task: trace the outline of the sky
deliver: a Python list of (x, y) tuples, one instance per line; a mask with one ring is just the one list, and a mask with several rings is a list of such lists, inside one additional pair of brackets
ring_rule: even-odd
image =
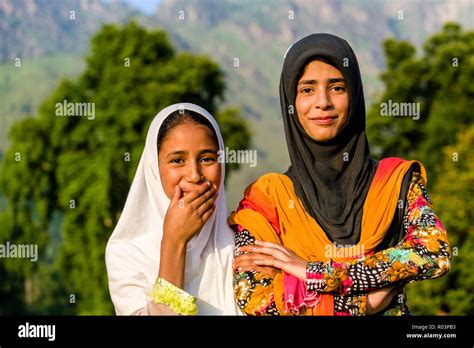
[(149, 15), (154, 13), (155, 10), (157, 5), (162, 1), (160, 0), (101, 0), (104, 2), (121, 2), (128, 3), (131, 7), (141, 11), (144, 13)]

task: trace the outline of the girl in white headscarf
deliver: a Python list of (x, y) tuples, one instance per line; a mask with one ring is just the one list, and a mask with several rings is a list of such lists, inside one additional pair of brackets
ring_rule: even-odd
[(232, 274), (233, 234), (225, 221), (228, 215), (224, 188), (225, 166), (219, 159), (219, 150), (224, 151), (223, 140), (217, 123), (207, 111), (196, 105), (188, 103), (173, 104), (162, 110), (152, 121), (147, 135), (145, 147), (120, 219), (108, 242), (106, 250), (106, 262), (111, 296), (117, 315), (178, 314), (195, 314), (206, 315), (223, 314), (234, 315), (240, 313), (235, 304), (232, 285)]

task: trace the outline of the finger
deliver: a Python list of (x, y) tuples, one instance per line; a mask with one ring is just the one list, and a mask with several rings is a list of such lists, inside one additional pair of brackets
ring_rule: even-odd
[(199, 216), (201, 216), (206, 212), (212, 207), (216, 208), (215, 207), (215, 202), (217, 198), (217, 195), (215, 194), (209, 198), (198, 207), (197, 206), (196, 211)]
[(238, 252), (249, 253), (249, 252), (253, 252), (255, 245), (251, 244), (247, 245), (246, 245), (238, 248)]
[(256, 264), (253, 259), (247, 259), (245, 260), (241, 260), (233, 264), (233, 270), (236, 271), (236, 270), (240, 272), (243, 270), (257, 270), (257, 268), (265, 268)]
[(270, 256), (262, 256), (264, 257), (256, 258), (251, 258), (238, 260), (232, 265), (234, 269), (238, 269), (240, 267), (253, 267), (260, 266), (254, 261), (260, 260), (264, 260), (273, 258)]
[(246, 273), (252, 271), (262, 273), (268, 276), (273, 277), (280, 271), (276, 269), (271, 267), (262, 267), (255, 265), (251, 267), (242, 267), (237, 270), (238, 273)]
[(275, 248), (288, 255), (292, 255), (291, 251), (290, 251), (280, 244), (265, 241), (255, 240), (255, 244), (258, 246), (268, 247)]
[(210, 189), (212, 188), (212, 186), (210, 182), (206, 182), (198, 188), (198, 189), (191, 192), (187, 195), (184, 198), (185, 205), (186, 204), (188, 204), (205, 193)]
[(247, 259), (242, 259), (236, 260), (234, 264), (233, 265), (233, 269), (237, 269), (241, 267), (245, 267), (256, 266), (253, 259), (249, 258), (245, 258)]
[(193, 183), (190, 182), (185, 179), (182, 179), (179, 183), (179, 185), (181, 188), (183, 192), (185, 192), (189, 193), (193, 191), (198, 190), (204, 183), (204, 182), (199, 184)]
[(259, 253), (263, 253), (268, 254), (276, 252), (279, 252), (285, 255), (289, 255), (283, 252), (276, 248), (270, 247), (266, 247), (253, 244), (254, 245), (248, 245), (244, 246), (239, 249), (241, 251)]
[(217, 198), (218, 193), (215, 191), (214, 187), (212, 187), (205, 192), (205, 193), (200, 196), (196, 198), (191, 202), (189, 203), (194, 207), (192, 208), (198, 209), (199, 207), (210, 199), (213, 198)]
[(264, 247), (255, 245), (256, 244), (248, 244), (250, 245), (246, 245), (239, 248), (238, 251), (243, 252), (260, 253), (262, 253), (259, 251), (263, 250)]
[(250, 249), (250, 252), (264, 254), (272, 256), (282, 261), (289, 261), (289, 256), (292, 256), (284, 252), (283, 252), (279, 249), (278, 249), (271, 247), (254, 246), (250, 248), (246, 248), (245, 247), (245, 251)]
[(239, 256), (234, 259), (233, 264), (234, 268), (236, 268), (240, 266), (244, 266), (246, 265), (253, 264), (255, 260), (261, 259), (272, 258), (272, 257), (267, 255), (261, 254), (246, 254)]
[(195, 209), (197, 210), (200, 206), (213, 197), (217, 197), (217, 194), (214, 188), (212, 186), (202, 194), (190, 201), (191, 206)]
[(203, 217), (201, 217), (204, 223), (207, 222), (210, 217), (211, 217), (215, 210), (215, 206), (211, 206), (202, 216)]
[(256, 269), (254, 268), (258, 266), (252, 261), (254, 260), (243, 260), (233, 264), (233, 270), (251, 269)]
[(181, 199), (181, 195), (182, 193), (181, 189), (179, 185), (176, 185), (175, 188), (173, 196), (171, 200), (171, 204), (175, 204)]
[(283, 270), (284, 270), (285, 263), (280, 260), (272, 258), (268, 258), (266, 259), (260, 259), (254, 260), (254, 263), (258, 266), (264, 266), (277, 268)]
[(237, 256), (238, 257), (234, 258), (234, 262), (237, 263), (241, 262), (242, 261), (253, 260), (267, 258), (273, 257), (265, 254), (253, 253), (248, 253)]

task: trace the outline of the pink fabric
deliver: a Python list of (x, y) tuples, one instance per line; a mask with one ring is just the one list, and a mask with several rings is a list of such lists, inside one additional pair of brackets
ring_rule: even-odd
[(437, 218), (436, 223), (437, 228), (443, 231), (446, 231), (445, 227), (443, 225), (439, 219), (438, 220)]
[(285, 272), (284, 275), (284, 293), (285, 311), (288, 313), (299, 314), (301, 307), (314, 307), (319, 301), (320, 295), (316, 292), (307, 292), (307, 288), (305, 282), (292, 275)]

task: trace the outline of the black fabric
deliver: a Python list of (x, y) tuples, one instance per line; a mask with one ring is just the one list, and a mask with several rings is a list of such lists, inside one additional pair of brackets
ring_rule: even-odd
[[(362, 82), (357, 60), (353, 51), (345, 40), (330, 34), (313, 34), (302, 39), (294, 44), (287, 53), (284, 62), (280, 82), (280, 99), (286, 139), (290, 157), (291, 165), (286, 173), (293, 182), (296, 193), (302, 201), (305, 208), (323, 229), (331, 241), (338, 244), (351, 245), (355, 244), (360, 240), (363, 205), (377, 168), (378, 162), (370, 158), (370, 152), (365, 130), (366, 120), (365, 105)], [(306, 64), (318, 58), (336, 67), (344, 77), (349, 95), (349, 110), (347, 122), (335, 138), (327, 142), (319, 142), (312, 139), (304, 130), (299, 121), (296, 113), (295, 102), (298, 81), (302, 74)], [(349, 160), (344, 160), (348, 154)]]

